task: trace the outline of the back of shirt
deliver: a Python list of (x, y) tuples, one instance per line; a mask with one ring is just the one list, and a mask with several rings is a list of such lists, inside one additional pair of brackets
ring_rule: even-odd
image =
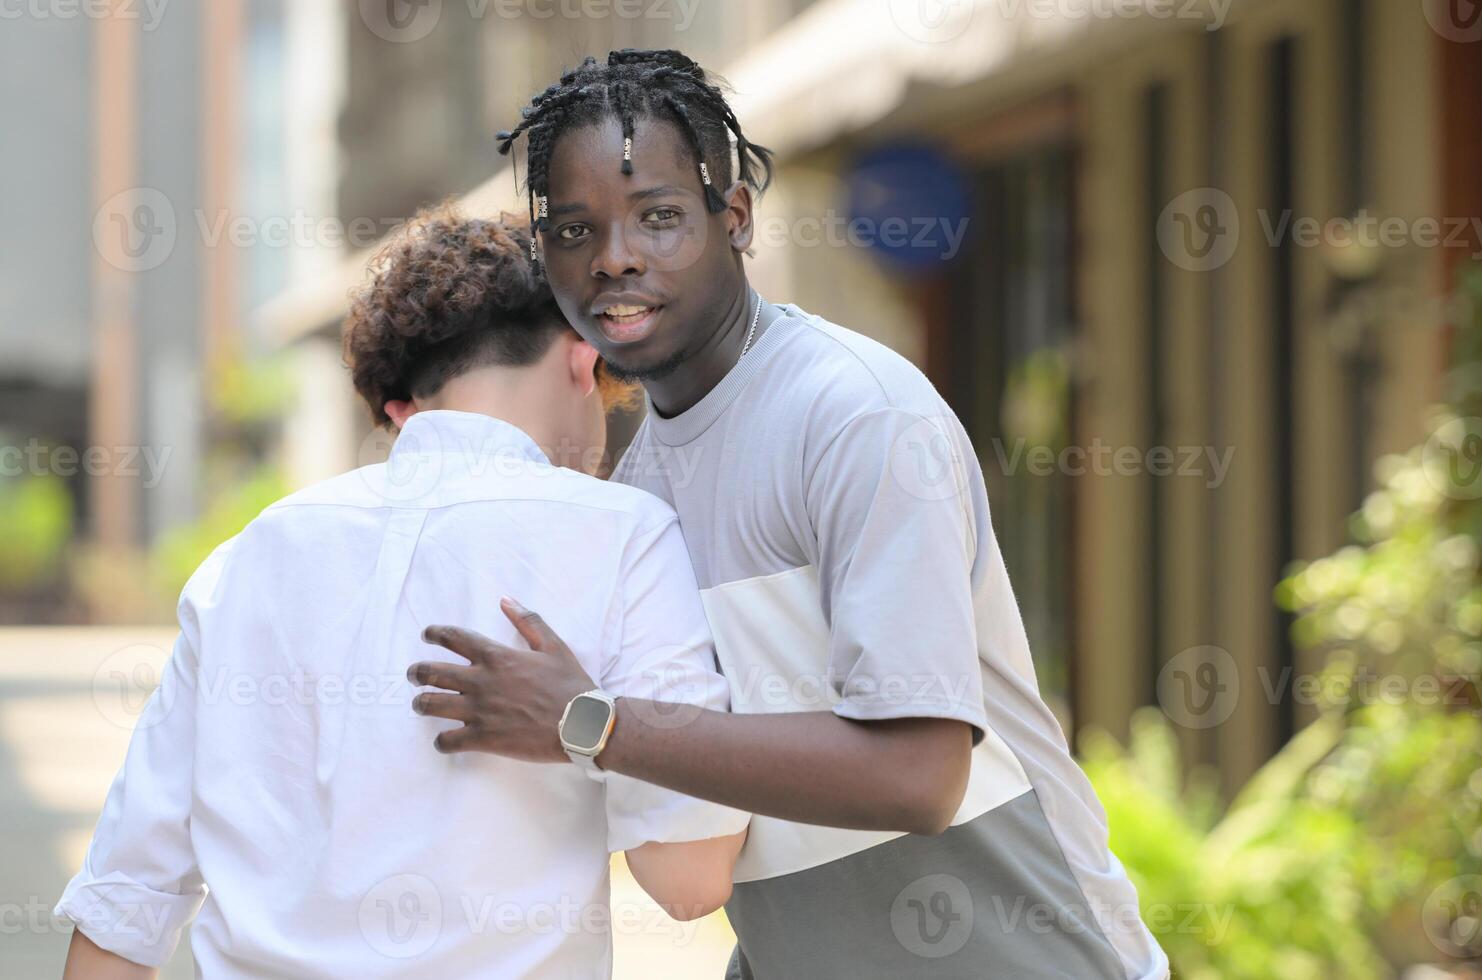
[[(497, 605), (503, 594), (541, 611), (600, 687), (615, 694), (690, 700), (724, 710), (726, 701), (692, 571), (673, 511), (647, 494), (552, 467), (523, 432), (485, 416), (433, 411), (410, 419), (388, 463), (351, 472), (278, 502), (203, 565), (181, 597), (181, 637), (160, 689), (140, 723), (84, 867), (57, 907), (101, 945), (139, 962), (164, 958), (208, 886), (191, 941), (205, 976), (608, 976), (608, 853), (652, 841), (694, 840), (738, 832), (745, 816), (611, 773), (590, 777), (576, 766), (531, 764), (480, 754), (439, 755), (432, 738), (458, 723), (415, 715), (405, 671), (417, 659), (462, 660), (419, 639), (427, 624), (457, 624), (511, 645), (523, 644)], [(133, 907), (151, 909), (153, 926), (142, 935), (119, 920)]]

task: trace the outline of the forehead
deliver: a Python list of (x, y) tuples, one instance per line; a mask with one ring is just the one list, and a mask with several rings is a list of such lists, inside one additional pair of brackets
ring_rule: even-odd
[(561, 135), (552, 148), (548, 166), (548, 192), (553, 199), (583, 196), (581, 192), (596, 185), (627, 189), (645, 183), (660, 181), (686, 187), (691, 183), (698, 184), (698, 157), (677, 125), (664, 118), (640, 117), (634, 120), (632, 155), (633, 175), (624, 175), (621, 171), (624, 138), (619, 120), (609, 116), (571, 128)]

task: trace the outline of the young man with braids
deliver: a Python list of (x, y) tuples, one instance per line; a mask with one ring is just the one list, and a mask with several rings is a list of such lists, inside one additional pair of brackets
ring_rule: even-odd
[(619, 374), (643, 382), (650, 412), (613, 477), (663, 496), (678, 511), (736, 713), (675, 709), (622, 696), (601, 720), (608, 737), (598, 749), (570, 745), (561, 715), (599, 686), (548, 620), (508, 596), (500, 606), (532, 641), (530, 649), (498, 643), (458, 624), (429, 628), (424, 638), (461, 657), (415, 664), (411, 680), (450, 692), (419, 694), (414, 709), (465, 723), (435, 740), (441, 752), (474, 750), (556, 762), (584, 754), (601, 767), (755, 813), (726, 910), (739, 939), (730, 975), (763, 980), (897, 978), (1164, 978), (1168, 963), (1140, 919), (1136, 893), (1107, 845), (1106, 817), (1039, 693), (1023, 627), (990, 522), (982, 473), (965, 431), (920, 371), (886, 347), (791, 305), (767, 303), (748, 285), (743, 260), (753, 236), (753, 201), (771, 179), (770, 153), (747, 139), (721, 92), (697, 65), (676, 51), (622, 52), (586, 62), (536, 97), (503, 147), (526, 135), (531, 216), (541, 246), (536, 256), (566, 317)]
[(636, 881), (673, 914), (686, 920), (715, 910), (726, 897), (746, 814), (613, 773), (531, 765), (502, 757), (437, 758), (426, 743), (449, 723), (413, 714), (405, 672), (429, 620), (473, 617), (512, 641), (516, 631), (482, 598), (488, 590), (535, 591), (583, 647), (585, 669), (615, 694), (653, 697), (653, 670), (681, 677), (696, 706), (726, 707), (694, 578), (673, 511), (651, 495), (590, 477), (603, 455), (606, 405), (624, 389), (605, 377), (594, 349), (573, 332), (530, 267), (523, 223), (470, 219), (439, 209), (420, 216), (384, 250), (354, 302), (344, 335), (354, 382), (379, 424), (400, 429), (390, 461), (357, 469), (279, 501), (209, 557), (187, 585), (180, 601), (181, 634), (160, 686), (139, 721), (81, 872), (70, 882), (56, 912), (76, 922), (66, 980), (118, 980), (153, 977), (198, 909), (191, 941), (198, 975), (207, 978), (605, 978), (610, 976), (609, 851), (625, 850)]

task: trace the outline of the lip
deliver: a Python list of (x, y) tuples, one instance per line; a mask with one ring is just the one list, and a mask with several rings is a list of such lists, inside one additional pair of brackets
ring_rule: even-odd
[[(591, 307), (593, 317), (602, 333), (609, 342), (616, 344), (632, 344), (644, 339), (653, 333), (658, 318), (664, 307), (658, 301), (636, 294), (607, 294), (595, 301)], [(608, 309), (625, 306), (642, 307), (648, 311), (640, 315), (618, 317), (607, 314)]]

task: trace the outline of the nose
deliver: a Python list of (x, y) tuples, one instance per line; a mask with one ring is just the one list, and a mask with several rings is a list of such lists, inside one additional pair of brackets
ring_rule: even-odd
[(614, 227), (605, 234), (592, 260), (591, 275), (599, 279), (618, 279), (642, 276), (646, 271), (646, 261), (636, 249), (632, 248), (625, 228), (620, 225)]

